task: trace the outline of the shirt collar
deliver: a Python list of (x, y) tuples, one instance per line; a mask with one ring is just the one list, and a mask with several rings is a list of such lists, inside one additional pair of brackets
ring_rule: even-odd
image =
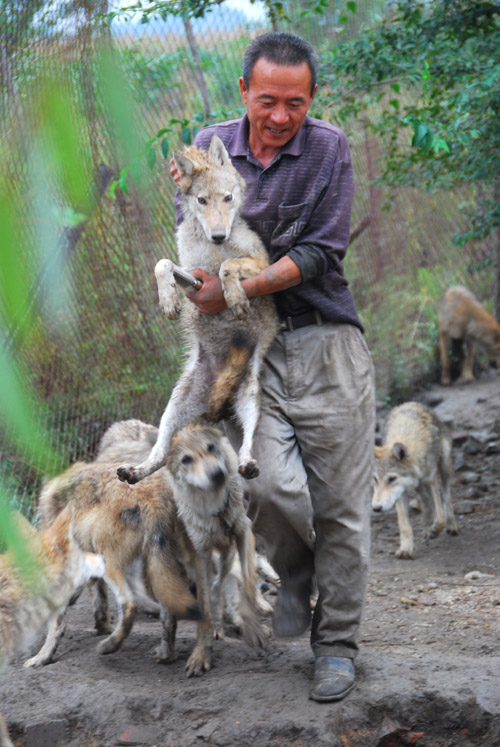
[[(247, 157), (249, 147), (248, 143), (249, 125), (247, 113), (239, 121), (238, 125), (228, 145), (228, 152), (231, 157), (236, 156), (240, 156)], [(285, 144), (277, 156), (279, 157), (284, 154), (296, 156), (300, 156), (303, 152), (305, 141), (305, 132), (306, 126), (309, 116), (306, 116), (305, 120), (302, 126), (292, 139)]]

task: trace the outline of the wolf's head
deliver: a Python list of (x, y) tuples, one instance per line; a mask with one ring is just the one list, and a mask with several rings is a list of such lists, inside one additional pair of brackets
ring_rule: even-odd
[(220, 490), (226, 483), (230, 474), (234, 474), (236, 470), (235, 455), (224, 436), (217, 428), (201, 424), (186, 426), (177, 432), (173, 439), (168, 458), (167, 465), (176, 482), (195, 487), (208, 492)]
[(181, 152), (176, 150), (173, 157), (180, 176), (179, 187), (183, 198), (184, 212), (184, 220), (194, 219), (199, 222), (208, 240), (216, 244), (221, 244), (229, 238), (234, 220), (243, 201), (245, 183), (232, 164), (226, 149), (219, 136), (213, 135), (208, 152), (192, 146)]
[(419, 480), (414, 463), (406, 446), (401, 443), (395, 443), (391, 446), (375, 446), (375, 487), (372, 498), (372, 511), (377, 512), (390, 510), (401, 496), (412, 491), (418, 486)]

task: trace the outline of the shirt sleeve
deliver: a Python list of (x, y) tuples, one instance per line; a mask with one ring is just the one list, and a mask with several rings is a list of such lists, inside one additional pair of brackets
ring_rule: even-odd
[(310, 217), (296, 244), (289, 249), (288, 254), (300, 269), (303, 282), (333, 270), (339, 270), (349, 242), (352, 202), (354, 190), (352, 163), (346, 136), (339, 129), (336, 148), (331, 159), (325, 159), (326, 168), (323, 177), (323, 187), (312, 207)]

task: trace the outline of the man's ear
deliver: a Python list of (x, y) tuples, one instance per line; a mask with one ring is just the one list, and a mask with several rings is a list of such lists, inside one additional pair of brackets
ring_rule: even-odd
[(243, 77), (240, 77), (239, 81), (240, 87), (240, 92), (244, 103), (247, 104), (248, 90), (245, 84)]

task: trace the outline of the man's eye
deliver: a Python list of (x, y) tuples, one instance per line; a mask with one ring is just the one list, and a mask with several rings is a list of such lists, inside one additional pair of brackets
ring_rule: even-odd
[(207, 203), (206, 199), (203, 197), (198, 197), (197, 199), (198, 203), (202, 205), (206, 205)]
[(231, 202), (233, 199), (233, 195), (231, 194), (229, 194), (224, 197), (224, 202)]

